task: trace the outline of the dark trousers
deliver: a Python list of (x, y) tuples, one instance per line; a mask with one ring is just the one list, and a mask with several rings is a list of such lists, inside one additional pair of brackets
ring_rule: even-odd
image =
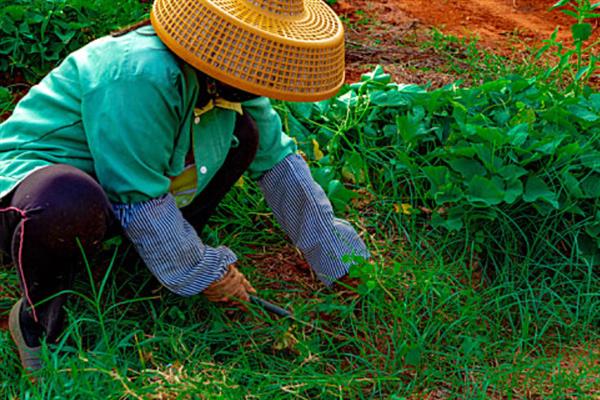
[[(25, 299), (21, 313), (21, 325), (25, 339), (30, 346), (36, 346), (44, 335), (48, 342), (54, 342), (63, 330), (65, 295), (55, 296), (62, 291), (71, 289), (77, 272), (83, 269), (82, 249), (87, 257), (93, 256), (100, 248), (101, 242), (109, 232), (118, 232), (118, 222), (114, 218), (110, 202), (101, 187), (93, 178), (82, 171), (68, 165), (58, 164), (35, 171), (20, 183), (11, 193), (0, 200), (0, 249), (9, 255), (16, 267), (22, 292)], [(248, 116), (238, 116), (234, 133), (238, 140), (238, 146), (230, 150), (223, 165), (205, 189), (182, 212), (185, 218), (200, 232), (219, 203), (248, 167), (254, 158), (258, 147), (258, 132), (254, 121)]]

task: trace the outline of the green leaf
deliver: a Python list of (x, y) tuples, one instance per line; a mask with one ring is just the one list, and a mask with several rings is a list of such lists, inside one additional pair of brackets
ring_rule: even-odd
[(571, 10), (561, 10), (561, 12), (573, 18), (574, 19), (578, 19), (578, 17), (579, 17), (577, 13)]
[(600, 112), (600, 93), (594, 93), (589, 96), (588, 103), (590, 107), (591, 108), (596, 112)]
[(311, 173), (314, 179), (323, 189), (327, 189), (329, 184), (334, 178), (335, 174), (333, 168), (328, 166), (320, 167), (315, 169), (311, 169)]
[(588, 122), (594, 122), (600, 119), (600, 115), (597, 113), (592, 112), (592, 111), (587, 108), (581, 106), (575, 105), (573, 105), (567, 108), (573, 115), (574, 115), (578, 118), (579, 118)]
[(408, 144), (413, 144), (417, 142), (417, 137), (425, 133), (425, 125), (422, 121), (422, 117), (421, 116), (410, 113), (409, 114), (397, 116), (396, 121), (397, 128), (400, 135), (404, 142)]
[(431, 186), (429, 193), (431, 196), (439, 205), (450, 202), (455, 202), (459, 200), (463, 197), (463, 191), (452, 182), (450, 172), (448, 168), (444, 166), (429, 166), (423, 168), (423, 171), (430, 182)]
[(370, 101), (372, 105), (383, 107), (402, 106), (406, 106), (410, 104), (410, 97), (409, 97), (402, 93), (397, 91), (378, 91), (370, 94)]
[(428, 166), (423, 168), (425, 175), (431, 184), (431, 190), (434, 195), (440, 188), (447, 184), (449, 177), (449, 171), (447, 167), (441, 166)]
[(344, 154), (344, 164), (342, 168), (342, 176), (349, 181), (355, 184), (364, 184), (366, 179), (365, 169), (365, 165), (359, 153), (354, 152)]
[(591, 221), (591, 223), (585, 229), (589, 236), (598, 240), (600, 239), (600, 212), (597, 212), (595, 220)]
[(587, 198), (600, 198), (600, 174), (591, 174), (582, 181), (580, 185), (581, 188)]
[(478, 143), (471, 146), (475, 148), (475, 149), (479, 157), (488, 171), (494, 172), (498, 170), (502, 167), (502, 159), (495, 154), (494, 147), (482, 143)]
[(25, 16), (26, 12), (25, 6), (13, 5), (9, 6), (3, 6), (0, 10), (0, 12), (7, 14), (13, 22), (18, 22), (22, 20), (23, 20), (24, 16)]
[(584, 194), (581, 189), (579, 180), (577, 178), (567, 171), (564, 171), (561, 176), (563, 183), (563, 185), (571, 196), (577, 199), (583, 198)]
[(313, 107), (313, 103), (309, 102), (288, 102), (287, 105), (290, 109), (295, 115), (305, 119), (309, 118), (311, 116)]
[(520, 179), (515, 178), (508, 181), (505, 186), (505, 192), (504, 201), (509, 204), (512, 204), (520, 198), (523, 194), (523, 185)]
[(66, 45), (69, 41), (73, 39), (73, 38), (77, 32), (75, 31), (66, 31), (63, 33), (59, 31), (55, 31), (55, 33), (64, 45)]
[(538, 200), (542, 200), (547, 202), (553, 206), (554, 208), (558, 209), (557, 193), (551, 191), (547, 184), (538, 176), (530, 176), (526, 182), (525, 191), (523, 198), (526, 202), (535, 202)]
[(476, 160), (472, 159), (462, 158), (458, 158), (448, 162), (449, 166), (454, 170), (458, 172), (466, 179), (470, 180), (476, 175), (484, 176), (486, 174), (486, 170), (481, 163)]
[(454, 207), (449, 210), (447, 215), (445, 217), (436, 212), (433, 213), (431, 222), (433, 227), (436, 228), (442, 227), (449, 231), (458, 231), (462, 229), (464, 225), (462, 219), (466, 211), (461, 207)]
[(584, 154), (581, 155), (580, 160), (582, 164), (582, 165), (596, 171), (600, 171), (600, 151), (589, 151)]
[(284, 125), (287, 129), (290, 136), (297, 138), (299, 142), (303, 142), (308, 140), (308, 138), (312, 133), (290, 113), (287, 113), (283, 119)]
[(502, 167), (497, 171), (504, 179), (509, 180), (517, 179), (527, 174), (527, 170), (523, 168), (513, 164), (509, 164)]
[(536, 151), (548, 155), (553, 155), (556, 151), (556, 150), (567, 137), (567, 135), (555, 135), (553, 136), (547, 136), (545, 137), (537, 143), (535, 145), (533, 148)]
[(585, 75), (587, 75), (591, 69), (591, 65), (588, 65), (581, 68), (580, 69), (577, 73), (575, 77), (575, 80), (578, 81)]
[(359, 102), (360, 98), (360, 97), (355, 94), (357, 93), (352, 92), (348, 92), (336, 98), (335, 99), (336, 103), (342, 107), (339, 108), (345, 111), (350, 107), (355, 107), (358, 102)]
[(393, 137), (398, 134), (398, 127), (395, 125), (391, 125), (389, 124), (384, 126), (382, 131), (383, 131), (384, 136), (389, 137)]
[(381, 65), (377, 65), (375, 69), (371, 72), (361, 75), (361, 81), (373, 81), (378, 83), (387, 84), (391, 82), (391, 75), (385, 73)]
[(411, 174), (416, 174), (418, 169), (416, 164), (414, 158), (405, 152), (399, 151), (397, 155), (396, 159), (390, 160), (390, 164), (393, 165), (396, 172), (407, 170)]
[(343, 184), (338, 180), (332, 180), (328, 186), (327, 195), (330, 200), (335, 208), (339, 210), (344, 210), (348, 204), (351, 199), (358, 197), (358, 195), (354, 192), (345, 188)]
[(464, 197), (462, 189), (451, 183), (448, 184), (440, 188), (439, 192), (435, 194), (434, 198), (437, 204), (440, 205), (450, 203), (455, 203), (460, 201)]
[(593, 29), (592, 25), (588, 23), (579, 23), (571, 26), (572, 35), (574, 40), (577, 41), (586, 41), (591, 36)]
[(492, 115), (497, 124), (501, 126), (507, 123), (510, 119), (511, 115), (509, 111), (504, 109), (500, 109), (493, 112)]
[(506, 134), (509, 138), (511, 144), (515, 146), (522, 146), (528, 138), (529, 134), (529, 127), (530, 125), (526, 123), (521, 123), (523, 124), (518, 124), (510, 129)]
[(571, 144), (564, 145), (559, 147), (556, 152), (557, 157), (556, 160), (557, 163), (569, 163), (581, 150), (581, 145), (578, 143), (569, 143)]
[(186, 319), (186, 313), (184, 313), (178, 306), (174, 306), (169, 308), (168, 312), (168, 316), (173, 319), (177, 319), (183, 321), (187, 320)]
[(458, 156), (467, 157), (472, 157), (476, 155), (477, 153), (476, 149), (471, 145), (456, 145), (452, 147), (450, 147), (446, 150), (451, 154)]
[(580, 253), (587, 258), (590, 265), (596, 265), (600, 260), (600, 255), (598, 249), (598, 241), (586, 234), (579, 234), (576, 239), (577, 247)]
[(10, 91), (7, 88), (0, 86), (0, 104), (3, 103), (8, 103), (12, 101), (12, 95)]
[(491, 127), (485, 126), (483, 127), (476, 127), (475, 130), (476, 135), (484, 141), (489, 143), (495, 146), (500, 146), (505, 144), (508, 140), (506, 133), (498, 127)]
[(37, 13), (29, 13), (27, 16), (27, 22), (30, 24), (36, 24), (41, 23), (44, 19), (44, 15), (41, 14), (36, 12)]
[(573, 0), (561, 0), (556, 3), (550, 8), (551, 10), (557, 8), (564, 6), (571, 2)]
[(491, 180), (480, 176), (475, 176), (467, 184), (468, 188), (467, 199), (473, 204), (477, 206), (490, 206), (499, 204), (504, 200), (505, 196), (504, 185), (501, 179), (497, 177), (493, 177)]

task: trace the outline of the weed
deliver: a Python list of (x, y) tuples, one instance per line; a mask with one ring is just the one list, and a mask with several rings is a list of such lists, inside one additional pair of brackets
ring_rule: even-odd
[(311, 106), (288, 104), (289, 113), (283, 117), (291, 132), (295, 132), (302, 149), (310, 155), (316, 141), (326, 152), (316, 160), (314, 174), (337, 206), (347, 204), (354, 196), (338, 182), (366, 187), (376, 193), (379, 200), (397, 204), (409, 203), (414, 210), (424, 207), (435, 211), (420, 222), (445, 232), (464, 232), (463, 241), (456, 249), (473, 246), (493, 263), (501, 265), (507, 257), (516, 261), (529, 258), (543, 264), (553, 258), (588, 257), (591, 263), (598, 263), (599, 236), (595, 233), (599, 203), (597, 160), (600, 160), (600, 133), (596, 122), (600, 120), (600, 96), (594, 93), (578, 96), (562, 95), (535, 79), (525, 79), (514, 76), (466, 89), (454, 85), (430, 92), (413, 85), (397, 85), (380, 68), (364, 76), (361, 82), (349, 86), (339, 97)]
[(14, 106), (13, 103), (13, 99), (12, 94), (9, 89), (4, 87), (0, 86), (0, 116), (1, 116), (10, 111), (11, 111)]
[[(330, 100), (317, 103), (274, 103), (286, 127), (308, 159), (315, 178), (330, 196), (338, 213), (355, 223), (373, 253), (373, 263), (358, 262), (351, 272), (362, 284), (347, 298), (310, 282), (284, 280), (298, 257), (274, 222), (256, 184), (247, 179), (230, 192), (202, 236), (207, 245), (227, 245), (240, 255), (240, 266), (265, 298), (294, 310), (296, 316), (326, 330), (317, 330), (272, 318), (251, 305), (249, 314), (229, 316), (200, 298), (179, 298), (160, 287), (126, 244), (107, 243), (108, 258), (87, 261), (85, 275), (71, 294), (66, 331), (57, 345), (43, 345), (44, 367), (35, 386), (22, 374), (8, 332), (0, 331), (0, 398), (170, 399), (175, 398), (347, 399), (470, 398), (598, 398), (599, 366), (600, 284), (597, 255), (600, 244), (599, 142), (600, 96), (584, 85), (588, 75), (564, 72), (587, 67), (586, 47), (560, 50), (575, 51), (548, 74), (539, 64), (521, 65), (479, 50), (476, 45), (436, 33), (432, 44), (451, 56), (457, 73), (471, 75), (480, 86), (468, 89), (457, 83), (432, 92), (414, 85), (398, 85), (378, 67)], [(0, 8), (3, 17), (17, 12), (19, 24), (2, 24), (0, 46), (14, 66), (42, 73), (68, 51), (116, 24), (114, 3), (31, 2), (29, 15), (21, 1)], [(2, 267), (0, 309), (9, 310), (19, 294), (16, 273)], [(55, 48), (51, 50), (66, 21), (85, 24)], [(0, 110), (11, 108), (8, 91), (0, 89)], [(130, 22), (138, 18), (138, 4), (124, 3), (133, 14), (121, 16)], [(556, 85), (563, 73), (571, 74), (573, 85)], [(101, 24), (90, 19), (103, 9)], [(579, 67), (574, 60), (579, 53), (584, 59)], [(262, 262), (255, 253), (271, 254)]]
[[(596, 72), (599, 58), (595, 52), (600, 41), (591, 42), (593, 27), (589, 21), (600, 17), (600, 13), (595, 11), (600, 7), (600, 3), (593, 4), (588, 0), (564, 0), (555, 4), (552, 9), (560, 8), (562, 12), (574, 18), (576, 22), (571, 26), (572, 46), (558, 40), (558, 27), (553, 33), (539, 48), (530, 49), (526, 46), (525, 51), (513, 52), (511, 56), (499, 55), (479, 47), (476, 39), (458, 38), (452, 35), (447, 35), (434, 28), (431, 34), (431, 40), (420, 44), (424, 48), (430, 48), (447, 57), (447, 70), (458, 76), (467, 78), (471, 84), (480, 84), (498, 77), (514, 74), (542, 79), (549, 84), (563, 88), (565, 92), (581, 93)], [(570, 5), (573, 9), (564, 8)]]
[(598, 57), (593, 51), (600, 41), (588, 44), (585, 43), (592, 37), (593, 25), (586, 21), (600, 18), (600, 13), (596, 12), (600, 7), (600, 3), (593, 4), (588, 0), (559, 0), (551, 9), (555, 9), (571, 5), (572, 9), (562, 8), (562, 12), (574, 18), (576, 22), (570, 27), (573, 41), (573, 48), (566, 47), (556, 39), (558, 31), (557, 29), (536, 54), (537, 61), (548, 51), (554, 49), (552, 54), (560, 61), (545, 71), (544, 77), (554, 84), (562, 83), (566, 76), (570, 82), (567, 89), (580, 93), (584, 90), (587, 83), (596, 71)]
[(29, 80), (37, 81), (68, 54), (94, 39), (107, 33), (111, 30), (143, 18), (146, 14), (148, 7), (136, 0), (129, 0), (116, 3), (104, 0), (91, 3), (85, 1), (43, 0), (26, 1), (22, 0), (6, 0), (0, 7), (0, 31), (2, 35), (0, 42), (0, 72), (13, 72), (17, 70), (23, 71)]

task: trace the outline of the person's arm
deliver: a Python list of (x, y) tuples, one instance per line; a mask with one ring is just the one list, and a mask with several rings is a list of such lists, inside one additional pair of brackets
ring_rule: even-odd
[(235, 263), (237, 259), (234, 253), (228, 248), (223, 246), (216, 248), (204, 245), (193, 228), (183, 217), (172, 196), (168, 194), (159, 198), (135, 204), (114, 204), (113, 209), (126, 234), (153, 275), (167, 288), (178, 295), (187, 296), (198, 294), (223, 277), (231, 264)]
[(249, 168), (249, 176), (253, 179), (257, 179), (272, 168), (287, 156), (296, 152), (297, 147), (294, 141), (282, 131), (282, 124), (279, 116), (272, 107), (268, 98), (260, 97), (259, 98), (242, 103), (244, 113), (246, 113), (255, 121), (259, 134), (259, 146), (255, 157)]
[(112, 202), (125, 203), (135, 203), (152, 199), (167, 194), (170, 184), (168, 174), (172, 168), (172, 156), (179, 137), (183, 106), (179, 89), (176, 81), (162, 83), (145, 76), (116, 78), (97, 86), (82, 97), (82, 122), (93, 161), (95, 177), (103, 188)]
[(257, 178), (265, 197), (277, 220), (295, 245), (302, 251), (309, 264), (323, 282), (328, 285), (347, 274), (351, 264), (342, 260), (345, 255), (355, 255), (368, 258), (369, 254), (364, 243), (349, 223), (335, 217), (331, 204), (321, 187), (313, 179), (307, 164), (296, 152), (296, 146), (292, 139), (283, 132), (281, 120), (267, 98), (259, 98), (243, 103), (244, 112), (248, 112), (257, 124), (259, 132), (259, 147), (256, 157), (249, 169), (251, 178)]
[(184, 219), (168, 191), (170, 180), (167, 176), (172, 167), (171, 160), (180, 129), (182, 104), (177, 81), (163, 81), (147, 76), (126, 76), (98, 86), (84, 96), (82, 104), (83, 122), (93, 160), (96, 177), (112, 202), (114, 211), (126, 234), (149, 269), (164, 286), (178, 295), (189, 296), (199, 293), (224, 277), (237, 258), (227, 247), (212, 248), (203, 244), (192, 226)]
[(342, 261), (345, 255), (356, 255), (365, 258), (369, 258), (369, 254), (365, 245), (351, 225), (346, 221), (335, 217), (331, 204), (323, 190), (313, 179), (307, 164), (302, 157), (296, 154), (292, 154), (283, 159), (261, 177), (259, 183), (268, 204), (271, 208), (277, 220), (295, 245), (301, 250), (310, 265), (324, 283), (329, 285), (348, 273), (351, 263)]

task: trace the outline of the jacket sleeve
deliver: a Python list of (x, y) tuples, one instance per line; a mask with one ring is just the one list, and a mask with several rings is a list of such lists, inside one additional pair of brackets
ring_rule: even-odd
[(146, 265), (157, 279), (172, 292), (184, 296), (195, 295), (223, 276), (228, 265), (236, 261), (236, 256), (226, 247), (213, 248), (203, 244), (193, 227), (186, 221), (177, 207), (174, 198), (168, 192), (170, 181), (168, 174), (181, 119), (181, 99), (176, 82), (160, 82), (150, 77), (137, 75), (134, 80), (124, 77), (105, 83), (86, 94), (83, 99), (83, 122), (94, 164), (96, 177), (113, 203), (113, 210), (125, 233)]
[(351, 225), (346, 221), (335, 217), (331, 204), (322, 189), (313, 179), (307, 164), (300, 155), (294, 154), (288, 156), (263, 175), (259, 181), (259, 185), (277, 220), (295, 245), (301, 250), (312, 268), (323, 282), (328, 285), (347, 274), (352, 261), (344, 261), (344, 255), (351, 255), (369, 258), (369, 254), (365, 245)]
[(126, 235), (131, 241), (141, 257), (154, 276), (166, 287), (171, 291), (182, 296), (191, 296), (199, 293), (225, 274), (228, 266), (237, 260), (235, 254), (229, 249), (223, 246), (216, 248), (204, 245), (191, 225), (185, 220), (171, 195), (167, 194), (158, 198), (135, 204), (113, 204), (113, 211), (123, 227)]
[(294, 141), (282, 131), (282, 124), (279, 116), (272, 107), (269, 99), (264, 97), (260, 97), (243, 103), (243, 111), (249, 114), (256, 123), (259, 133), (259, 146), (254, 160), (250, 166), (248, 171), (251, 178), (256, 179), (272, 168), (287, 156), (296, 152), (297, 147)]
[(175, 82), (159, 83), (152, 79), (140, 75), (133, 78), (120, 78), (100, 85), (84, 95), (82, 99), (82, 119), (94, 165), (95, 175), (111, 201), (121, 203), (134, 203), (148, 200), (166, 194), (171, 181), (167, 177), (181, 118), (181, 98)]

